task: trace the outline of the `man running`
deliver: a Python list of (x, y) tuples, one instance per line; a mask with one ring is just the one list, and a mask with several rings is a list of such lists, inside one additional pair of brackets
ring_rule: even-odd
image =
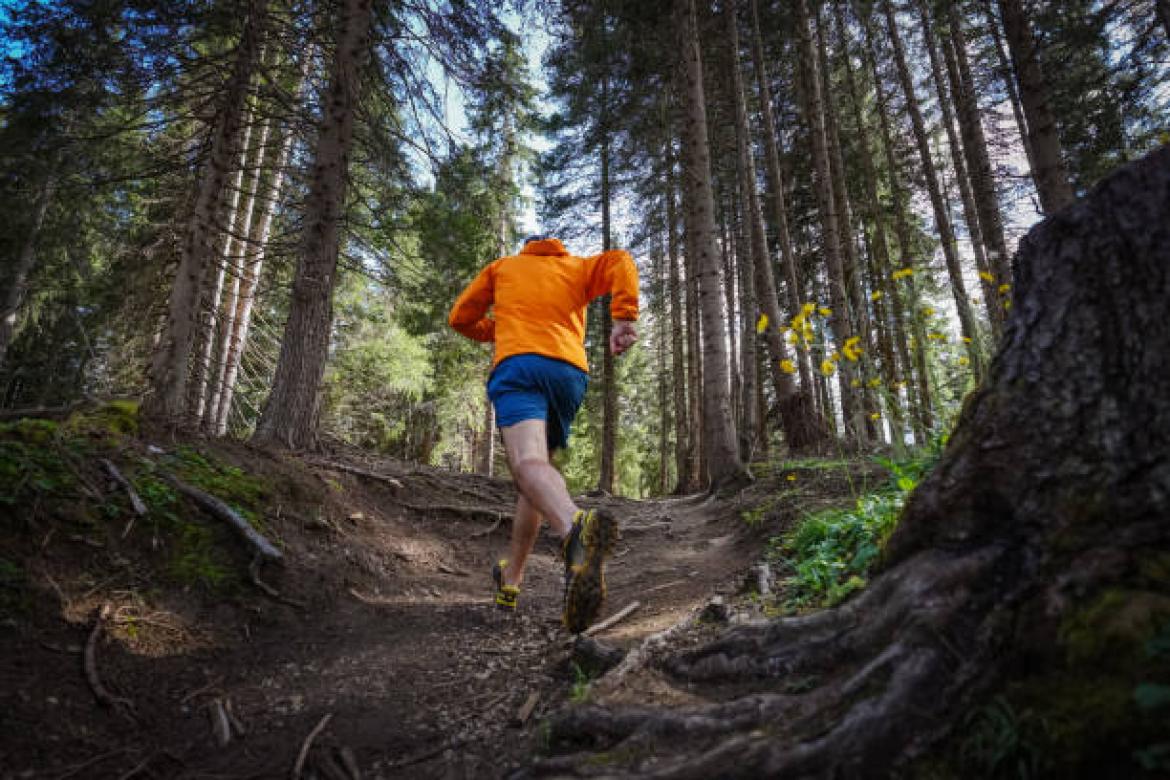
[(616, 520), (604, 510), (581, 510), (574, 504), (561, 474), (550, 462), (549, 453), (567, 445), (570, 426), (584, 396), (589, 374), (584, 342), (587, 305), (597, 296), (612, 294), (610, 348), (618, 356), (638, 338), (634, 326), (638, 313), (638, 274), (631, 255), (624, 250), (612, 250), (584, 259), (570, 255), (558, 239), (534, 236), (527, 239), (519, 255), (500, 258), (486, 267), (455, 301), (448, 323), (461, 334), (476, 341), (495, 342), (493, 366), (487, 387), (519, 494), (508, 556), (493, 567), (497, 606), (514, 611), (527, 560), (535, 544), (542, 516), (561, 540), (560, 551), (566, 567), (563, 621), (572, 634), (581, 632), (596, 618), (605, 597), (604, 560), (619, 538)]

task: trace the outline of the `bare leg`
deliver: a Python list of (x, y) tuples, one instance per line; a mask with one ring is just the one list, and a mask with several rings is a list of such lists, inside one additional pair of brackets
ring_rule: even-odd
[(510, 555), (504, 574), (505, 584), (518, 587), (523, 579), (527, 559), (534, 546), (542, 519), (541, 515), (522, 493), (518, 499), (515, 517), (512, 527)]
[(570, 531), (573, 518), (578, 509), (570, 497), (563, 477), (549, 462), (546, 437), (546, 422), (542, 420), (526, 420), (501, 429), (510, 467), (520, 492), (540, 514), (547, 519), (554, 534), (562, 538)]

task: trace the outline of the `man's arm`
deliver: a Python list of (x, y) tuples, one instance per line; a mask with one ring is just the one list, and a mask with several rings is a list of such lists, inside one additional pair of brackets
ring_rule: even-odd
[(620, 355), (636, 342), (637, 334), (634, 323), (638, 316), (638, 272), (632, 256), (624, 250), (609, 250), (599, 255), (585, 259), (588, 283), (588, 296), (590, 300), (606, 293), (611, 294), (610, 312), (614, 323), (610, 336), (610, 347), (613, 354)]
[(495, 321), (485, 316), (494, 299), (495, 262), (483, 269), (483, 270), (463, 291), (454, 303), (449, 316), (449, 325), (459, 333), (471, 339), (483, 342), (493, 342), (495, 335)]

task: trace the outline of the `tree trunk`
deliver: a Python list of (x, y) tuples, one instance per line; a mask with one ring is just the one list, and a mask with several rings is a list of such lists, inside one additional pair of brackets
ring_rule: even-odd
[[(1163, 323), (1170, 296), (1170, 149), (1162, 149), (1112, 175), (1083, 200), (1034, 228), (1022, 243), (1014, 265), (1016, 301), (985, 385), (970, 399), (939, 463), (913, 494), (885, 551), (883, 570), (858, 597), (832, 610), (732, 629), (709, 645), (658, 661), (655, 684), (702, 691), (712, 703), (670, 711), (624, 706), (577, 706), (551, 719), (546, 741), (553, 751), (585, 750), (544, 762), (559, 769), (592, 766), (604, 754), (609, 777), (653, 773), (654, 778), (992, 776), (994, 756), (971, 756), (965, 748), (991, 704), (1011, 715), (1012, 738), (1026, 739), (1026, 723), (1040, 725), (1046, 777), (1143, 777), (1140, 752), (1165, 737), (1165, 714), (1143, 711), (1134, 693), (1166, 675), (1152, 638), (1164, 627), (1169, 602), (1163, 570), (1170, 537), (1170, 475), (1163, 455), (1170, 447), (1170, 399), (1162, 389), (1170, 368), (1170, 332)], [(792, 693), (791, 680), (812, 680), (812, 690)], [(1011, 764), (1032, 754), (1013, 746)]]
[(654, 269), (658, 292), (659, 309), (655, 313), (656, 337), (656, 363), (658, 390), (659, 424), (658, 494), (667, 495), (670, 483), (669, 467), (670, 461), (670, 446), (669, 439), (671, 427), (670, 393), (668, 387), (669, 380), (666, 361), (667, 341), (667, 300), (665, 294), (668, 287), (668, 272), (666, 266), (667, 258), (660, 242), (657, 247), (654, 262)]
[(6, 354), (15, 333), (17, 317), (27, 291), (30, 276), (36, 263), (38, 243), (47, 213), (54, 199), (57, 186), (57, 175), (55, 171), (50, 171), (43, 180), (33, 208), (28, 231), (25, 235), (10, 278), (6, 280), (8, 285), (0, 299), (0, 369), (4, 366)]
[[(222, 373), (222, 360), (212, 361), (218, 343), (221, 356), (226, 354), (227, 338), (232, 326), (243, 263), (235, 261), (236, 253), (247, 249), (246, 241), (241, 241), (238, 236), (246, 237), (249, 232), (256, 197), (262, 176), (262, 163), (268, 128), (266, 120), (260, 139), (252, 139), (252, 116), (247, 116), (239, 158), (239, 167), (231, 186), (225, 231), (217, 254), (214, 280), (204, 302), (203, 321), (197, 340), (197, 357), (192, 368), (190, 414), (195, 425), (202, 426), (217, 403)], [(231, 293), (223, 300), (223, 288), (231, 265)], [(253, 167), (254, 173), (245, 188), (245, 171)], [(241, 193), (248, 192), (244, 205), (240, 203)]]
[(701, 301), (703, 351), (703, 440), (712, 490), (741, 484), (750, 478), (737, 452), (737, 431), (731, 410), (727, 352), (727, 325), (721, 313), (719, 256), (715, 243), (715, 224), (702, 63), (692, 0), (673, 0), (675, 30), (679, 47), (684, 121), (683, 135), (684, 191), (689, 240), (688, 253), (693, 255), (698, 272)]
[(692, 438), (687, 403), (687, 388), (689, 383), (685, 363), (684, 331), (682, 310), (684, 303), (682, 297), (679, 250), (678, 246), (673, 147), (668, 139), (666, 151), (668, 173), (666, 187), (666, 225), (669, 268), (668, 297), (670, 306), (671, 344), (675, 438), (676, 493), (683, 494), (697, 490), (697, 485), (691, 482), (688, 466), (688, 439)]
[[(841, 229), (834, 195), (826, 132), (825, 111), (820, 80), (817, 48), (813, 42), (807, 0), (795, 0), (799, 60), (804, 72), (802, 93), (805, 114), (811, 134), (814, 161), (816, 197), (822, 230), (822, 246), (827, 269), (830, 304), (833, 312), (829, 320), (836, 348), (841, 350), (851, 335), (849, 308), (841, 249)], [(848, 361), (842, 360), (837, 373), (846, 437), (854, 446), (860, 443), (864, 428), (859, 425), (861, 409), (851, 383), (856, 373)], [(832, 416), (826, 409), (826, 416)]]
[[(605, 295), (601, 303), (601, 338), (603, 354), (602, 369), (603, 420), (602, 425), (602, 441), (598, 488), (612, 495), (615, 491), (616, 434), (618, 419), (616, 376), (613, 352), (610, 347), (609, 337), (613, 324), (610, 308), (610, 295)], [(612, 249), (611, 198), (610, 179), (610, 147), (607, 131), (603, 130), (604, 137), (601, 150), (601, 198), (603, 250)]]
[[(895, 234), (901, 256), (898, 270), (906, 269), (912, 272), (906, 285), (892, 284), (895, 293), (891, 297), (895, 323), (901, 323), (903, 332), (908, 318), (914, 338), (913, 367), (908, 362), (906, 388), (909, 405), (913, 413), (912, 420), (916, 443), (920, 445), (926, 440), (927, 432), (933, 428), (932, 398), (925, 356), (925, 332), (921, 318), (913, 316), (917, 303), (917, 269), (913, 259), (910, 227), (906, 213), (907, 197), (902, 187), (899, 168), (895, 152), (894, 137), (890, 124), (890, 109), (877, 64), (876, 47), (872, 27), (867, 19), (862, 19), (862, 25), (866, 41), (865, 53), (868, 66), (873, 75), (878, 109), (877, 113), (894, 213)], [(902, 336), (899, 343), (908, 345), (909, 339)], [(907, 296), (902, 295), (903, 285), (907, 290)], [(907, 317), (907, 308), (912, 314)]]
[(1050, 104), (1036, 44), (1020, 0), (998, 0), (1023, 107), (1036, 166), (1033, 171), (1043, 212), (1048, 215), (1071, 203), (1075, 198), (1064, 161), (1055, 118)]
[[(929, 139), (905, 56), (891, 1), (883, 0), (882, 4), (895, 63), (904, 94), (934, 215), (961, 327), (969, 358), (976, 377), (982, 377), (984, 372), (983, 359), (977, 343), (978, 331), (962, 272), (956, 241), (929, 146)], [(913, 315), (917, 320), (921, 313), (915, 311)]]
[(293, 287), (291, 307), (282, 342), (272, 389), (254, 435), (259, 442), (301, 449), (314, 445), (319, 414), (319, 390), (324, 371), (332, 325), (332, 295), (341, 239), (340, 224), (345, 203), (349, 154), (352, 144), (354, 119), (361, 83), (359, 69), (367, 49), (373, 10), (370, 0), (344, 0), (338, 15), (337, 40), (329, 86), (310, 178), (300, 255)]
[[(863, 215), (872, 227), (873, 239), (869, 242), (872, 265), (873, 292), (871, 296), (876, 321), (886, 326), (879, 328), (879, 348), (882, 354), (882, 379), (890, 398), (895, 394), (903, 376), (913, 376), (913, 366), (910, 360), (905, 331), (901, 316), (894, 316), (896, 289), (890, 277), (892, 267), (883, 211), (877, 185), (878, 177), (870, 144), (870, 129), (862, 108), (848, 46), (847, 29), (841, 0), (835, 0), (833, 8), (839, 36), (842, 42), (845, 84), (853, 120), (859, 131), (860, 155), (864, 196), (862, 203)], [(904, 438), (904, 420), (901, 404), (895, 400), (887, 405), (894, 441), (900, 445)], [(887, 317), (887, 305), (890, 309)]]
[[(824, 443), (825, 436), (805, 397), (798, 392), (791, 372), (783, 367), (792, 365), (782, 331), (785, 321), (781, 311), (767, 245), (766, 234), (759, 196), (742, 76), (739, 63), (739, 38), (735, 2), (728, 0), (724, 8), (730, 57), (731, 90), (735, 116), (735, 130), (742, 214), (749, 240), (744, 243), (740, 256), (749, 272), (744, 275), (744, 338), (755, 343), (757, 339), (757, 322), (763, 322), (762, 339), (767, 349), (768, 373), (775, 392), (782, 430), (791, 452), (806, 452)], [(755, 298), (749, 305), (748, 287)]]
[[(1017, 128), (1028, 164), (1028, 175), (1035, 185), (1033, 173), (1037, 168), (1021, 100), (1016, 85), (1014, 73), (1001, 36), (999, 24), (993, 9), (994, 0), (981, 0), (980, 4), (983, 8), (998, 64), (999, 74), (1009, 98)], [(963, 78), (969, 90), (973, 92), (974, 85), (969, 69)], [(960, 45), (961, 37), (955, 37), (957, 49)], [(957, 30), (963, 28), (960, 23), (953, 35), (958, 36)], [(963, 59), (966, 60), (965, 45), (963, 45)], [(1006, 256), (1002, 261), (1007, 264)]]
[[(738, 402), (740, 453), (745, 464), (751, 463), (765, 435), (763, 431), (764, 419), (760, 416), (756, 399), (758, 386), (761, 380), (758, 373), (757, 343), (753, 313), (758, 311), (758, 295), (752, 271), (751, 247), (744, 235), (745, 221), (738, 209), (729, 206), (728, 210), (732, 224), (730, 231), (735, 237), (734, 241), (725, 242), (727, 259), (725, 270), (726, 287), (731, 293), (728, 302), (728, 316), (731, 333), (740, 330), (739, 345), (740, 380), (737, 397)], [(734, 298), (734, 285), (738, 279), (740, 316), (735, 317)], [(735, 355), (736, 343), (731, 339), (731, 354)], [(743, 183), (740, 175), (739, 189), (742, 194)], [(733, 393), (737, 389), (733, 381)]]
[[(766, 156), (766, 171), (772, 204), (772, 213), (782, 261), (781, 265), (787, 293), (790, 320), (800, 312), (802, 304), (798, 268), (789, 228), (784, 191), (784, 183), (779, 154), (779, 139), (773, 115), (773, 105), (760, 28), (757, 0), (751, 0), (752, 26), (752, 54), (759, 95), (759, 106), (763, 127), (763, 145)], [(807, 350), (795, 349), (796, 365), (800, 380), (800, 394), (804, 397), (798, 403), (807, 409), (808, 424), (819, 431), (818, 437), (823, 440), (825, 433), (823, 422), (816, 413), (811, 365)], [(801, 441), (788, 441), (792, 449), (802, 449), (804, 445)], [(782, 325), (781, 321), (775, 321), (777, 329)]]
[(739, 333), (741, 326), (736, 314), (737, 286), (738, 281), (737, 264), (739, 248), (742, 244), (741, 224), (733, 204), (728, 203), (728, 198), (720, 197), (719, 201), (725, 207), (720, 210), (719, 220), (721, 261), (724, 301), (728, 326), (728, 351), (731, 398), (734, 405), (733, 416), (736, 420), (739, 433), (741, 456), (745, 458), (750, 446), (744, 443), (752, 440), (749, 432), (755, 425), (754, 419), (749, 426), (744, 416), (744, 386), (745, 380), (754, 390), (755, 374), (746, 377), (739, 368), (743, 360), (742, 349), (747, 347)]
[(248, 88), (257, 60), (266, 20), (267, 0), (251, 0), (241, 36), (232, 73), (225, 87), (223, 100), (213, 131), (210, 154), (198, 185), (190, 217), (184, 232), (183, 244), (169, 302), (165, 328), (152, 357), (149, 375), (150, 390), (141, 408), (144, 419), (167, 428), (180, 427), (184, 422), (191, 355), (194, 339), (199, 300), (205, 274), (214, 261), (217, 227), (223, 223), (225, 181), (237, 147)]

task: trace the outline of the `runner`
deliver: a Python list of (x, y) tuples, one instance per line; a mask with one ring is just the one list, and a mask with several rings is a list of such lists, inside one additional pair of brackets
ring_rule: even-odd
[(542, 517), (560, 539), (565, 571), (563, 621), (572, 634), (581, 632), (597, 617), (605, 597), (604, 560), (620, 537), (616, 521), (606, 510), (582, 510), (573, 503), (562, 475), (550, 462), (550, 453), (567, 445), (571, 424), (584, 396), (589, 377), (584, 341), (587, 304), (599, 295), (612, 294), (610, 347), (615, 355), (623, 354), (637, 339), (634, 323), (638, 314), (638, 274), (631, 255), (621, 249), (583, 258), (571, 256), (557, 238), (529, 237), (518, 255), (500, 258), (486, 267), (455, 301), (448, 323), (461, 334), (476, 341), (495, 342), (493, 368), (487, 384), (488, 397), (494, 405), (509, 464), (519, 492), (509, 555), (492, 567), (498, 607), (515, 611), (527, 560), (535, 544)]

